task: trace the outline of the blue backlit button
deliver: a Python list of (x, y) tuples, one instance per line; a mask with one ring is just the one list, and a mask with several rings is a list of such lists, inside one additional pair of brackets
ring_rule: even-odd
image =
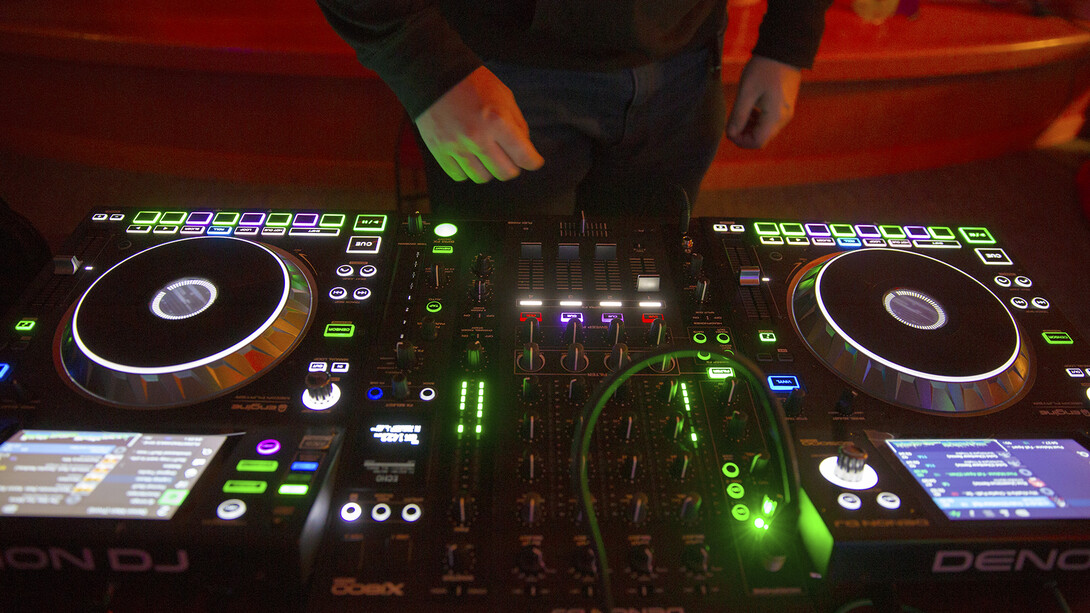
[(318, 470), (319, 466), (319, 462), (315, 461), (294, 461), (290, 466), (290, 470), (296, 472), (314, 472)]
[(838, 245), (843, 248), (857, 248), (862, 246), (862, 242), (861, 239), (854, 237), (840, 237), (836, 239)]
[(347, 291), (345, 288), (337, 286), (330, 289), (329, 294), (329, 298), (335, 300), (339, 300), (345, 298), (347, 295)]
[(350, 363), (348, 362), (340, 361), (338, 362), (333, 362), (330, 369), (330, 372), (337, 373), (346, 373), (349, 371)]
[(216, 512), (217, 516), (222, 520), (229, 521), (237, 519), (241, 517), (246, 513), (247, 509), (245, 502), (239, 499), (232, 498), (225, 500), (218, 505)]
[(1050, 304), (1048, 300), (1042, 297), (1034, 297), (1031, 301), (1031, 305), (1035, 308), (1043, 310), (1046, 310), (1050, 308)]
[(993, 280), (996, 285), (1003, 288), (1010, 288), (1012, 285), (1012, 281), (1009, 276), (1001, 275), (996, 275)]
[(352, 236), (349, 241), (348, 245), (346, 249), (346, 253), (357, 254), (378, 254), (381, 242), (381, 237), (375, 236)]
[(1004, 250), (1000, 248), (975, 248), (975, 252), (980, 260), (986, 265), (1012, 265), (1013, 263)]
[(361, 267), (359, 273), (362, 277), (369, 278), (374, 276), (377, 272), (377, 268), (373, 265), (368, 264)]
[(370, 289), (366, 287), (358, 287), (353, 292), (353, 298), (357, 300), (365, 300), (369, 299), (372, 293)]
[(877, 503), (885, 509), (895, 510), (901, 507), (901, 500), (898, 495), (891, 492), (882, 492), (877, 495), (876, 500)]
[(767, 378), (769, 389), (774, 392), (789, 392), (800, 388), (798, 377), (791, 375), (769, 375)]
[(10, 371), (11, 367), (8, 363), (0, 363), (0, 381), (3, 381), (7, 376)]
[(1033, 286), (1033, 281), (1028, 277), (1024, 275), (1020, 275), (1014, 278), (1014, 283), (1020, 287), (1025, 288), (1029, 288)]
[(1012, 305), (1016, 308), (1024, 310), (1028, 308), (1029, 304), (1025, 298), (1018, 296), (1014, 296), (1010, 301)]
[(256, 445), (256, 452), (261, 455), (272, 455), (280, 451), (281, 447), (281, 443), (275, 439), (264, 439)]
[(348, 264), (344, 264), (339, 266), (336, 270), (336, 274), (342, 278), (351, 276), (354, 271), (354, 267)]
[(1082, 369), (1077, 367), (1069, 367), (1065, 369), (1068, 376), (1072, 378), (1084, 378), (1086, 375)]
[(861, 509), (862, 504), (862, 500), (857, 494), (846, 492), (839, 495), (837, 501), (840, 506), (847, 510), (853, 511)]

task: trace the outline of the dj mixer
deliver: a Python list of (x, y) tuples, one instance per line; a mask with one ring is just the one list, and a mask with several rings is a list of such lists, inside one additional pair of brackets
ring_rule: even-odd
[(1003, 611), (1033, 598), (1087, 604), (1080, 587), (1090, 575), (1090, 351), (1035, 278), (991, 229), (974, 225), (900, 225), (829, 220), (675, 219), (564, 217), (453, 220), (353, 211), (102, 209), (92, 211), (3, 321), (0, 345), (0, 610), (481, 610), (670, 612), (851, 610), (862, 605), (960, 611), (969, 601)]

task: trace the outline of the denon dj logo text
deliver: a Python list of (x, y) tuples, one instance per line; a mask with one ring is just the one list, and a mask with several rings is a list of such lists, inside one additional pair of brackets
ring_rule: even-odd
[(184, 550), (176, 550), (172, 558), (158, 559), (151, 553), (145, 550), (129, 548), (109, 548), (104, 551), (104, 559), (99, 558), (91, 548), (73, 550), (57, 547), (40, 547), (22, 546), (5, 548), (0, 556), (0, 570), (31, 571), (53, 570), (57, 571), (68, 570), (87, 571), (106, 570), (131, 573), (147, 572), (158, 573), (185, 573), (189, 568), (188, 553)]
[(996, 549), (977, 552), (965, 550), (945, 550), (936, 552), (932, 567), (932, 573), (959, 573), (974, 570), (981, 572), (1018, 572), (1026, 570), (1042, 570), (1085, 571), (1090, 569), (1090, 549), (1049, 550), (1044, 556), (1034, 550)]

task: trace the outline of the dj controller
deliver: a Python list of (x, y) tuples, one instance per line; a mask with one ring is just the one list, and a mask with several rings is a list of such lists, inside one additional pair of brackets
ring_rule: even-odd
[(0, 325), (0, 610), (18, 610), (402, 610), (620, 612), (887, 610), (1017, 609), (1023, 596), (1082, 604), (1090, 568), (1090, 348), (1049, 301), (1049, 294), (989, 227), (713, 218), (670, 220), (573, 216), (480, 221), (344, 211), (102, 209), (92, 211)]

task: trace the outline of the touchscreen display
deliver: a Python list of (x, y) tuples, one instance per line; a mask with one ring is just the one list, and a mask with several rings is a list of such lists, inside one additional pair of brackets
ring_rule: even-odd
[(21, 430), (0, 445), (0, 516), (55, 517), (102, 517), (136, 519), (168, 520), (174, 515), (225, 441), (227, 436), (64, 431), (54, 430)]
[(1072, 439), (907, 439), (886, 441), (894, 454), (948, 518), (954, 520), (1083, 519), (1090, 519), (1090, 451)]

